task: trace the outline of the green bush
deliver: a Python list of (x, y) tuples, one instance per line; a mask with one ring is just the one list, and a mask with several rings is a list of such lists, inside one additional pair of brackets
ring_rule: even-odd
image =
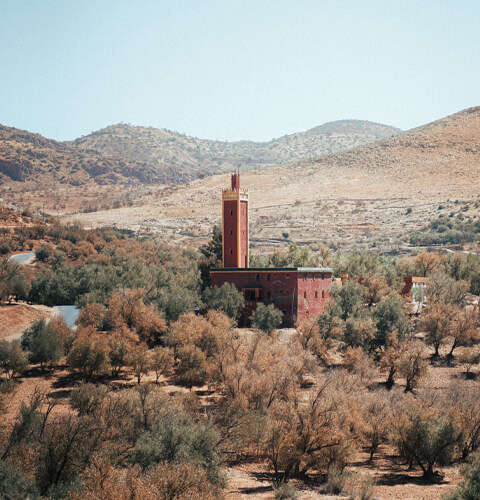
[(466, 476), (466, 480), (460, 483), (457, 489), (443, 497), (446, 500), (478, 500), (480, 497), (480, 453), (477, 453), (472, 463), (464, 468), (464, 472)]
[(31, 327), (24, 332), (21, 338), (21, 344), (23, 349), (28, 352), (30, 362), (34, 364), (39, 363), (44, 371), (46, 364), (52, 364), (58, 361), (63, 354), (63, 349), (62, 342), (55, 330), (42, 319), (33, 323)]
[(38, 498), (38, 491), (33, 480), (24, 474), (24, 472), (12, 465), (1, 460), (0, 461), (0, 499), (33, 499)]
[(150, 430), (141, 435), (136, 444), (133, 456), (133, 462), (139, 464), (142, 468), (147, 469), (163, 462), (179, 463), (183, 461), (196, 463), (204, 468), (210, 481), (214, 483), (222, 482), (220, 467), (220, 459), (216, 447), (218, 436), (213, 427), (207, 424), (197, 424), (186, 414), (179, 413), (178, 409), (168, 409), (159, 417)]
[(281, 311), (276, 308), (272, 303), (267, 306), (260, 303), (254, 312), (251, 317), (252, 323), (255, 327), (269, 334), (279, 327), (282, 322), (283, 315)]
[(18, 341), (11, 341), (13, 342), (4, 341), (0, 341), (0, 370), (7, 375), (8, 378), (12, 378), (17, 374), (21, 374), (28, 366), (28, 360)]
[(244, 306), (244, 299), (242, 293), (238, 291), (234, 285), (229, 283), (225, 283), (220, 287), (206, 288), (202, 298), (207, 309), (211, 309), (220, 310), (232, 319), (234, 320), (238, 318)]

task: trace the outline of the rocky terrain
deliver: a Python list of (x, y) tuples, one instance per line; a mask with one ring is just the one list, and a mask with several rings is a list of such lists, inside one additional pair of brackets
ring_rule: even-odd
[[(242, 175), (242, 185), (250, 189), (251, 246), (267, 250), (293, 239), (304, 244), (324, 244), (336, 248), (378, 249), (385, 252), (398, 253), (408, 242), (408, 233), (421, 228), (436, 216), (462, 213), (475, 218), (480, 212), (480, 107), (469, 109), (408, 132), (342, 153), (247, 172)], [(112, 224), (146, 233), (157, 233), (186, 245), (196, 246), (208, 240), (213, 224), (221, 223), (221, 188), (229, 184), (229, 175), (220, 175), (194, 181), (182, 186), (167, 186), (123, 193), (125, 207), (72, 216), (90, 226)]]
[(341, 151), (399, 133), (399, 129), (366, 121), (345, 120), (325, 124), (308, 131), (287, 136), (263, 144), (251, 141), (225, 142), (199, 139), (170, 131), (122, 124), (111, 126), (71, 142), (58, 142), (30, 132), (0, 125), (0, 184), (9, 185), (19, 182), (28, 190), (40, 187), (83, 186), (111, 184), (154, 183), (180, 183), (215, 173), (230, 171), (235, 168), (249, 169)]
[(381, 124), (357, 120), (344, 120), (327, 123), (309, 130), (264, 142), (244, 141), (228, 142), (200, 139), (171, 131), (121, 124), (108, 127), (71, 142), (70, 145), (86, 151), (94, 150), (122, 160), (129, 164), (136, 162), (138, 167), (137, 173), (123, 171), (123, 175), (134, 176), (143, 182), (152, 183), (181, 183), (208, 175), (226, 172), (239, 168), (246, 170), (262, 168), (266, 166), (325, 155), (349, 149), (400, 133), (399, 129)]
[(88, 184), (93, 181), (100, 184), (124, 181), (119, 173), (121, 165), (118, 161), (109, 158), (96, 151), (81, 151), (67, 144), (48, 139), (34, 133), (0, 125), (0, 185), (19, 183), (29, 189), (34, 189), (35, 187), (67, 184), (72, 186)]

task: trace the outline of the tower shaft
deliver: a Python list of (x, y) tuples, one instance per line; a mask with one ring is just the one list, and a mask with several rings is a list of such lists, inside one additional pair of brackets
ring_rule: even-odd
[(244, 188), (240, 188), (240, 174), (232, 174), (231, 179), (231, 187), (222, 190), (222, 266), (229, 268), (248, 268), (249, 248), (248, 211), (248, 189)]

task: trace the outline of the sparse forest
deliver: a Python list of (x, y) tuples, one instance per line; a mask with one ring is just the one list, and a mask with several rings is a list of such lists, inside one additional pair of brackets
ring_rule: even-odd
[[(9, 248), (0, 261), (0, 297), (3, 311), (18, 304), (77, 305), (80, 309), (75, 330), (59, 318), (35, 320), (18, 339), (0, 340), (0, 498), (31, 498), (110, 499), (153, 498), (169, 499), (220, 498), (228, 491), (229, 473), (239, 467), (260, 467), (275, 498), (292, 498), (305, 490), (323, 494), (343, 494), (353, 498), (374, 498), (385, 484), (384, 472), (395, 469), (424, 488), (444, 483), (445, 469), (460, 464), (465, 467), (465, 479), (442, 490), (452, 499), (478, 498), (480, 427), (480, 317), (477, 288), (480, 277), (480, 259), (472, 254), (423, 252), (414, 257), (397, 259), (372, 253), (333, 254), (326, 247), (315, 251), (293, 245), (270, 256), (251, 256), (255, 266), (333, 266), (336, 276), (349, 275), (342, 286), (333, 284), (326, 312), (289, 330), (278, 330), (278, 310), (259, 306), (251, 329), (237, 329), (236, 323), (244, 298), (231, 286), (210, 290), (207, 271), (219, 263), (219, 231), (200, 252), (183, 251), (151, 238), (141, 238), (110, 228), (90, 230), (52, 220), (2, 233), (1, 240)], [(428, 305), (416, 314), (401, 293), (404, 276), (428, 276)], [(7, 258), (11, 252), (34, 251), (35, 264), (22, 266)]]

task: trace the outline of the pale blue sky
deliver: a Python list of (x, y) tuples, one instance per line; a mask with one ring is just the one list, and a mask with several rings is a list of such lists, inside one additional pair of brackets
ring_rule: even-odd
[(33, 131), (58, 140), (71, 139), (120, 121), (140, 125), (166, 128), (203, 138), (230, 140), (244, 139), (267, 140), (334, 120), (352, 118), (376, 121), (408, 129), (480, 103), (480, 0), (464, 0), (145, 0), (0, 0), (0, 123)]

